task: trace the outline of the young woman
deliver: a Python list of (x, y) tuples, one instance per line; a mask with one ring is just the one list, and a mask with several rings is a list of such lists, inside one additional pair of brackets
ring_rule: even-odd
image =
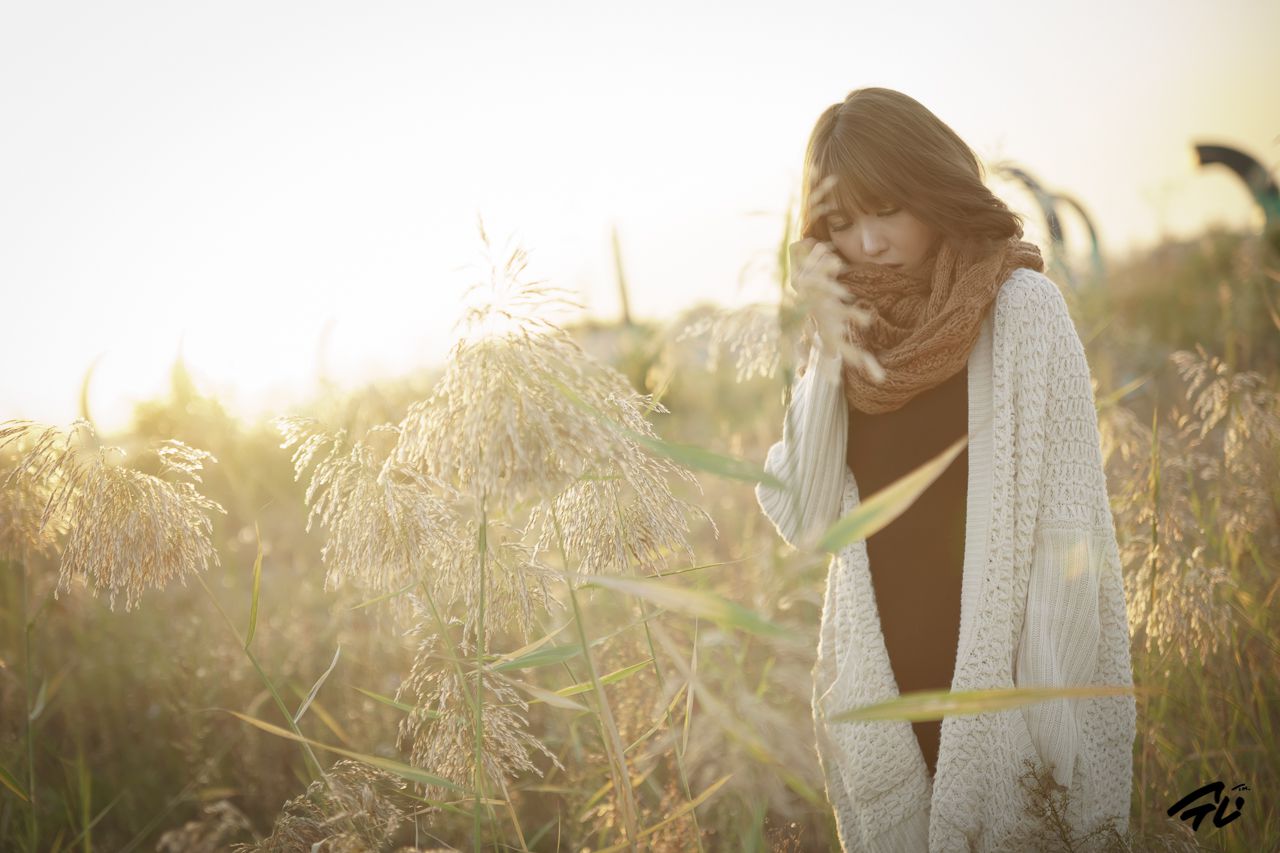
[(1027, 808), (1029, 770), (1049, 771), (1053, 787), (1067, 791), (1072, 833), (1127, 829), (1136, 712), (1131, 694), (1055, 701), (926, 723), (831, 721), (838, 712), (917, 690), (970, 690), (1039, 686), (1132, 685), (1124, 594), (1087, 361), (1060, 291), (1046, 275), (1038, 247), (1023, 240), (1020, 219), (984, 185), (980, 161), (954, 131), (918, 102), (894, 90), (866, 87), (822, 113), (809, 141), (804, 171), (802, 243), (833, 248), (845, 265), (837, 280), (871, 321), (844, 325), (847, 342), (873, 355), (884, 373), (875, 376), (817, 336), (788, 408), (782, 439), (770, 449), (765, 468), (792, 488), (756, 488), (761, 507), (789, 543), (802, 545), (860, 502), (967, 436), (965, 449), (904, 514), (870, 537), (839, 550), (829, 570), (814, 680), (814, 717), (820, 758), (844, 849), (862, 851), (1034, 850), (1038, 828)]

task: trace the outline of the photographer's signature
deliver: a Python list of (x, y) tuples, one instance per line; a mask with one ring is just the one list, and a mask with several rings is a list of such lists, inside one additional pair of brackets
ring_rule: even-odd
[[(1185, 796), (1168, 809), (1167, 814), (1172, 817), (1181, 810), (1180, 820), (1190, 821), (1192, 830), (1197, 832), (1205, 817), (1213, 813), (1212, 823), (1217, 828), (1221, 828), (1240, 817), (1244, 804), (1244, 796), (1224, 796), (1225, 784), (1221, 781), (1215, 781), (1200, 787)], [(1250, 790), (1247, 785), (1239, 784), (1231, 788), (1232, 792)], [(1207, 801), (1193, 806), (1196, 801), (1204, 799), (1212, 793), (1212, 802)], [(1234, 799), (1234, 810), (1228, 814), (1226, 810), (1232, 806), (1232, 799)]]

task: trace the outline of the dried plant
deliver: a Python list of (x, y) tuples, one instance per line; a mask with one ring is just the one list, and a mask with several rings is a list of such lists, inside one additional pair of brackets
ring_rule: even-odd
[[(625, 572), (634, 567), (647, 571), (666, 566), (670, 552), (679, 553), (692, 562), (693, 550), (689, 540), (691, 514), (708, 523), (715, 534), (715, 525), (710, 515), (698, 506), (674, 497), (669, 478), (678, 477), (700, 488), (697, 478), (684, 468), (632, 445), (627, 453), (601, 460), (599, 470), (568, 485), (559, 495), (534, 507), (529, 526), (539, 532), (537, 549), (556, 550), (563, 544), (565, 555), (578, 570), (589, 573)], [(613, 419), (631, 432), (652, 438), (657, 436), (640, 405), (646, 398), (631, 393), (611, 396), (603, 406)], [(663, 406), (652, 404), (655, 411), (666, 412)]]
[(1125, 831), (1119, 829), (1119, 821), (1113, 817), (1105, 819), (1083, 831), (1077, 830), (1081, 823), (1076, 790), (1056, 784), (1049, 768), (1026, 759), (1018, 781), (1024, 795), (1023, 814), (1027, 819), (1019, 836), (1007, 840), (1006, 849), (1032, 851), (1039, 853), (1134, 853), (1138, 851), (1165, 851), (1169, 853), (1193, 853), (1202, 849), (1184, 827), (1175, 827), (1170, 831), (1142, 833), (1132, 827)]
[(68, 589), (74, 580), (84, 579), (96, 595), (105, 590), (113, 610), (117, 595), (124, 595), (126, 611), (132, 608), (145, 588), (165, 586), (169, 581), (220, 563), (210, 540), (212, 527), (208, 512), (226, 510), (201, 494), (190, 481), (201, 482), (200, 469), (215, 457), (175, 440), (162, 441), (155, 449), (163, 474), (187, 479), (176, 483), (123, 465), (125, 451), (117, 447), (86, 447), (97, 438), (91, 423), (80, 418), (65, 433), (54, 427), (38, 428), (28, 422), (10, 422), (0, 433), (0, 442), (6, 443), (25, 434), (35, 439), (9, 476), (29, 479), (17, 489), (51, 490), (39, 526), (65, 527), (69, 537), (62, 554), (58, 591)]
[(30, 450), (32, 431), (10, 424), (0, 427), (0, 556), (7, 556), (24, 561), (35, 555), (53, 556), (59, 539), (65, 532), (65, 519), (58, 515), (47, 524), (42, 523), (45, 509), (53, 493), (51, 478), (37, 478), (27, 475), (19, 466), (20, 461)]
[(799, 373), (803, 374), (812, 348), (817, 344), (823, 357), (822, 370), (833, 371), (846, 364), (861, 367), (877, 383), (886, 375), (873, 354), (855, 345), (849, 337), (849, 327), (862, 327), (870, 322), (871, 316), (865, 309), (853, 303), (849, 292), (836, 278), (843, 267), (843, 262), (830, 244), (806, 238), (790, 245), (792, 288), (784, 299), (782, 313), (784, 326), (800, 326), (798, 359)]
[(273, 422), (284, 437), (281, 448), (295, 448), (292, 459), (297, 480), (314, 464), (306, 494), (309, 512), (306, 530), (310, 533), (316, 520), (328, 530), (328, 540), (320, 553), (328, 569), (325, 586), (328, 591), (347, 581), (366, 592), (390, 596), (397, 613), (405, 614), (404, 597), (395, 594), (425, 582), (434, 596), (451, 599), (471, 558), (468, 551), (471, 542), (466, 527), (446, 497), (446, 488), (415, 469), (399, 463), (390, 455), (390, 446), (379, 448), (375, 442), (398, 434), (398, 428), (386, 424), (367, 431), (364, 441), (348, 441), (345, 429), (331, 435), (312, 418), (280, 417)]
[(1057, 784), (1048, 768), (1036, 762), (1024, 759), (1024, 767), (1018, 781), (1024, 795), (1023, 804), (1024, 823), (1022, 835), (1006, 842), (1007, 849), (1056, 853), (1130, 853), (1130, 849), (1114, 818), (1105, 820), (1083, 832), (1076, 830), (1080, 825), (1079, 806), (1071, 789)]
[(461, 319), (462, 334), (452, 350), (444, 374), (430, 398), (412, 405), (403, 422), (396, 458), (468, 493), (489, 506), (511, 507), (528, 498), (553, 494), (592, 469), (594, 460), (611, 457), (626, 448), (616, 430), (588, 415), (569, 394), (577, 394), (589, 404), (606, 401), (611, 393), (626, 387), (625, 377), (595, 361), (547, 316), (553, 308), (568, 303), (559, 290), (523, 278), (527, 253), (517, 248), (500, 267), (495, 262), (491, 278), (471, 289), (482, 300)]
[(1186, 397), (1200, 421), (1199, 437), (1206, 438), (1220, 426), (1213, 448), (1214, 467), (1200, 471), (1201, 479), (1219, 477), (1232, 485), (1222, 493), (1223, 502), (1219, 509), (1223, 530), (1238, 547), (1244, 547), (1245, 537), (1259, 535), (1266, 520), (1274, 518), (1275, 484), (1280, 479), (1280, 403), (1275, 392), (1268, 388), (1266, 378), (1255, 371), (1232, 372), (1222, 360), (1208, 353), (1198, 344), (1195, 352), (1179, 351), (1169, 356), (1187, 386)]
[(762, 303), (752, 303), (741, 307), (712, 311), (682, 325), (673, 337), (674, 342), (705, 341), (708, 348), (707, 370), (718, 370), (722, 352), (727, 350), (732, 358), (736, 382), (745, 382), (756, 376), (770, 377), (776, 375), (780, 367), (781, 347), (781, 333), (777, 305)]
[[(400, 724), (398, 746), (411, 752), (412, 763), (450, 781), (466, 786), (475, 784), (474, 714), (475, 682), (470, 672), (466, 684), (459, 676), (459, 662), (440, 657), (436, 650), (440, 638), (426, 618), (409, 633), (419, 640), (410, 674), (397, 691), (397, 699), (412, 704), (415, 708)], [(532, 760), (532, 753), (541, 753), (563, 770), (559, 760), (541, 741), (527, 731), (527, 704), (509, 683), (486, 673), (482, 678), (481, 700), (483, 737), (482, 761), (485, 789), (500, 792), (515, 775), (522, 772), (542, 773)], [(443, 799), (445, 790), (424, 785), (423, 798)], [(443, 651), (443, 655), (453, 655), (453, 649)], [(463, 646), (459, 649), (464, 655), (470, 650)]]
[(484, 558), (484, 582), (485, 646), (489, 647), (494, 636), (507, 632), (516, 633), (524, 643), (530, 640), (532, 629), (537, 626), (539, 614), (558, 603), (548, 587), (559, 576), (538, 559), (534, 551), (523, 542), (524, 531), (501, 521), (485, 521), (484, 551), (479, 548), (479, 522), (469, 520), (466, 525), (466, 540), (472, 548), (466, 560), (455, 565), (460, 570), (457, 576), (447, 578), (450, 600), (460, 602), (464, 644), (474, 641), (480, 628), (478, 621), (480, 610), (479, 559)]
[[(787, 244), (787, 281), (778, 304), (755, 303), (732, 309), (715, 311), (683, 325), (673, 339), (678, 342), (695, 338), (709, 342), (709, 369), (717, 369), (720, 349), (728, 349), (733, 356), (736, 381), (745, 381), (755, 376), (774, 376), (782, 363), (784, 342), (794, 341), (799, 376), (805, 372), (811, 350), (816, 343), (825, 357), (822, 370), (833, 371), (843, 364), (859, 366), (877, 382), (883, 380), (884, 372), (873, 354), (855, 345), (849, 335), (850, 328), (867, 326), (872, 315), (854, 303), (848, 290), (837, 278), (846, 265), (831, 243), (805, 237)], [(816, 216), (829, 209), (836, 176), (828, 176), (815, 190), (810, 201)]]
[[(1231, 374), (1221, 362), (1198, 347), (1198, 354), (1182, 350), (1170, 356), (1187, 385), (1185, 395), (1193, 410), (1185, 413), (1177, 404), (1155, 434), (1124, 407), (1107, 407), (1099, 418), (1122, 560), (1126, 568), (1126, 591), (1131, 626), (1150, 652), (1176, 652), (1184, 663), (1214, 653), (1229, 635), (1230, 612), (1220, 599), (1219, 588), (1231, 582), (1223, 554), (1211, 537), (1220, 535), (1230, 544), (1226, 557), (1255, 548), (1272, 555), (1278, 547), (1272, 504), (1280, 446), (1280, 405), (1257, 373)], [(1213, 494), (1216, 519), (1205, 516)]]
[(219, 800), (202, 807), (200, 818), (187, 822), (180, 828), (169, 830), (162, 834), (156, 845), (156, 853), (214, 853), (227, 849), (229, 843), (237, 837), (248, 833), (252, 829), (249, 820), (230, 800)]
[(436, 391), (426, 400), (412, 406), (404, 421), (397, 458), (483, 500), (490, 506), (511, 507), (527, 499), (552, 495), (593, 470), (596, 462), (625, 453), (629, 448), (615, 429), (588, 414), (563, 391), (570, 390), (590, 404), (600, 405), (627, 382), (621, 375), (594, 362), (562, 329), (540, 332), (521, 330), (513, 335), (457, 345)]
[(236, 844), (230, 848), (237, 853), (294, 853), (298, 851), (315, 851), (319, 853), (362, 853), (385, 849), (413, 806), (413, 802), (405, 793), (406, 783), (397, 777), (356, 761), (339, 760), (325, 774), (325, 778), (312, 782), (305, 793), (286, 802), (269, 837), (252, 844)]

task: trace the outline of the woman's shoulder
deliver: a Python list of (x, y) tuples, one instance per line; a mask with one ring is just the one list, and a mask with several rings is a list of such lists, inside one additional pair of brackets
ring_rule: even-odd
[(1013, 270), (1002, 284), (997, 294), (996, 301), (998, 308), (1038, 311), (1061, 304), (1065, 308), (1065, 300), (1057, 284), (1043, 273), (1024, 266)]
[(995, 324), (997, 329), (996, 338), (1006, 341), (1022, 341), (1033, 347), (1045, 347), (1054, 352), (1061, 352), (1061, 346), (1079, 346), (1079, 339), (1075, 331), (1075, 325), (1061, 290), (1049, 276), (1024, 266), (1011, 272), (996, 294)]

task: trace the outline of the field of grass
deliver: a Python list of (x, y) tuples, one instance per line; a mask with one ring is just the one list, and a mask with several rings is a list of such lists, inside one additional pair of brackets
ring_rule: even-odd
[[(519, 254), (496, 260), (516, 322), (479, 310), (445, 366), (322, 398), (268, 422), (244, 423), (199, 391), (178, 363), (168, 396), (140, 405), (126, 434), (98, 435), (90, 425), (5, 424), (0, 439), (0, 849), (29, 851), (514, 849), (826, 850), (836, 841), (815, 752), (809, 698), (827, 560), (783, 545), (754, 502), (755, 468), (780, 432), (790, 353), (785, 346), (790, 314), (775, 305), (724, 313), (707, 305), (667, 324), (557, 326), (546, 312), (563, 294), (524, 285)], [(1280, 582), (1280, 261), (1258, 236), (1215, 232), (1129, 260), (1066, 295), (1094, 372), (1108, 482), (1126, 576), (1139, 711), (1130, 833), (1111, 849), (1280, 850), (1278, 593)], [(1212, 781), (1248, 785), (1240, 818), (1218, 829), (1207, 819), (1197, 832), (1165, 813), (1183, 794)], [(1045, 850), (1084, 849), (1045, 830)]]

